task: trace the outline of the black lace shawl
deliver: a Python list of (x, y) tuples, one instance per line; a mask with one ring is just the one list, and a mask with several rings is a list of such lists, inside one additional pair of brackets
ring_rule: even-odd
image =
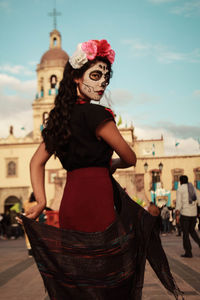
[(86, 233), (78, 231), (66, 230), (39, 223), (22, 216), (25, 229), (30, 241), (34, 257), (51, 300), (140, 300), (142, 297), (142, 292), (144, 277), (145, 263), (147, 259), (162, 283), (177, 299), (182, 293), (177, 286), (170, 271), (167, 259), (164, 251), (162, 247), (158, 232), (155, 225), (156, 217), (151, 216), (148, 212), (131, 200), (125, 191), (120, 186), (112, 177), (113, 184), (115, 204), (117, 211), (116, 221), (103, 232)]

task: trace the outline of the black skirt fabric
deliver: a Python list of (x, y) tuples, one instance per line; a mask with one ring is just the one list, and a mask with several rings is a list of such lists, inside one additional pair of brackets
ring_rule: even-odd
[(142, 297), (142, 290), (144, 278), (145, 263), (147, 258), (160, 280), (167, 289), (178, 299), (178, 295), (182, 295), (171, 274), (166, 256), (162, 247), (158, 232), (155, 226), (156, 217), (152, 217), (149, 213), (137, 204), (133, 202), (116, 181), (112, 178), (116, 211), (116, 220), (105, 231), (89, 233), (71, 230), (66, 230), (39, 223), (22, 216), (25, 229), (30, 241), (35, 260), (51, 300), (140, 300)]

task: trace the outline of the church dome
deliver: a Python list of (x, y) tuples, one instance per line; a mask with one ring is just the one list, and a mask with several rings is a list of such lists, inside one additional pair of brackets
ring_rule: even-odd
[(45, 52), (42, 57), (40, 61), (40, 66), (58, 66), (59, 64), (59, 62), (64, 65), (68, 61), (69, 57), (67, 53), (63, 50), (60, 48), (54, 48)]

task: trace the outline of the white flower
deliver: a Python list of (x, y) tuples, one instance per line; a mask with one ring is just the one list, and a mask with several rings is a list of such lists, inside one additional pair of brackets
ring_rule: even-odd
[(82, 43), (78, 44), (77, 49), (73, 55), (69, 58), (69, 62), (74, 69), (78, 69), (82, 67), (87, 61), (88, 63), (88, 60), (86, 54), (82, 49), (81, 47)]

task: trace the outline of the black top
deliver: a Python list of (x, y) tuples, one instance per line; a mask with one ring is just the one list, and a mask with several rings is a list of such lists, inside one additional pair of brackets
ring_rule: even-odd
[(66, 154), (63, 156), (58, 155), (64, 169), (71, 171), (75, 169), (89, 167), (109, 167), (111, 157), (113, 152), (109, 145), (103, 140), (97, 139), (96, 134), (96, 130), (98, 126), (104, 122), (111, 120), (114, 121), (114, 116), (112, 111), (108, 108), (99, 105), (87, 103), (81, 104), (76, 104), (73, 110), (70, 122), (71, 136), (69, 142), (66, 146)]

